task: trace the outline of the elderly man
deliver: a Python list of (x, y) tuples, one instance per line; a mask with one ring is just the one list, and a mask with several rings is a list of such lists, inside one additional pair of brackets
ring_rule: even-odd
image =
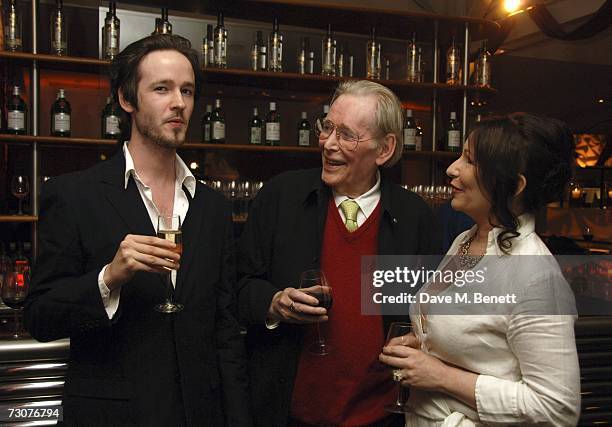
[[(238, 294), (240, 316), (248, 328), (247, 340), (253, 411), (256, 423), (262, 426), (309, 425), (403, 425), (403, 417), (390, 416), (384, 410), (384, 405), (393, 401), (396, 390), (391, 380), (390, 370), (377, 361), (392, 316), (365, 316), (360, 313), (360, 264), (362, 255), (430, 254), (439, 252), (431, 211), (420, 198), (382, 177), (379, 168), (392, 166), (400, 159), (402, 146), (402, 109), (397, 97), (382, 85), (368, 81), (342, 82), (334, 95), (329, 113), (324, 121), (317, 121), (317, 133), (322, 156), (322, 168), (285, 173), (273, 179), (262, 189), (254, 203), (239, 246), (239, 273)], [(321, 268), (333, 290), (333, 306), (328, 314), (315, 297), (297, 289), (301, 272)], [(307, 346), (317, 338), (317, 323), (331, 346), (326, 356), (314, 355)]]

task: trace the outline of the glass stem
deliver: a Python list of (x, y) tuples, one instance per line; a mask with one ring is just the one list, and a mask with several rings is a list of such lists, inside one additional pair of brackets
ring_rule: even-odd
[(21, 215), (23, 214), (22, 206), (22, 202), (23, 202), (22, 198), (19, 198), (18, 201), (18, 214)]
[(405, 405), (404, 398), (403, 388), (401, 384), (401, 381), (398, 381), (398, 392), (396, 404), (398, 407), (402, 407)]
[(323, 345), (325, 344), (321, 331), (320, 327), (320, 323), (318, 321), (316, 324), (318, 337), (318, 341), (317, 341), (319, 345)]
[(19, 310), (15, 309), (14, 312), (14, 333), (13, 338), (19, 338), (20, 325), (19, 322)]

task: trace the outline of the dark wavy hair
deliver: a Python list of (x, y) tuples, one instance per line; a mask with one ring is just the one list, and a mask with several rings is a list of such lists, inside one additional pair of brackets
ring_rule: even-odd
[[(137, 89), (140, 78), (139, 65), (146, 55), (152, 52), (160, 50), (174, 50), (185, 56), (193, 68), (195, 79), (195, 86), (194, 97), (196, 102), (199, 98), (202, 82), (202, 75), (200, 71), (199, 61), (197, 52), (191, 46), (191, 42), (187, 39), (178, 35), (162, 34), (155, 34), (133, 42), (121, 51), (112, 62), (110, 71), (111, 79), (111, 95), (118, 101), (118, 92), (121, 88), (125, 100), (137, 109), (138, 105)], [(123, 116), (121, 122), (121, 141), (129, 139), (131, 135), (131, 115), (122, 109)]]
[(571, 131), (565, 123), (555, 119), (519, 112), (505, 116), (491, 117), (480, 122), (470, 135), (470, 150), (473, 154), (476, 167), (478, 184), (491, 204), (490, 224), (504, 229), (497, 237), (497, 242), (503, 252), (508, 253), (512, 245), (511, 239), (520, 235), (518, 231), (518, 218), (512, 211), (512, 204), (519, 185), (519, 175), (526, 177), (526, 186), (520, 196), (521, 205), (524, 213), (533, 213), (546, 204), (560, 198), (571, 176), (571, 168), (574, 157), (574, 139)]

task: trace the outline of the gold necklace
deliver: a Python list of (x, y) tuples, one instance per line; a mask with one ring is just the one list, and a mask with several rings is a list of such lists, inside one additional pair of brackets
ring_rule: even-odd
[(485, 253), (480, 254), (482, 255), (474, 256), (468, 255), (471, 244), (475, 238), (476, 234), (472, 235), (465, 243), (460, 246), (459, 253), (459, 263), (462, 268), (471, 269), (475, 267), (480, 261), (484, 257)]

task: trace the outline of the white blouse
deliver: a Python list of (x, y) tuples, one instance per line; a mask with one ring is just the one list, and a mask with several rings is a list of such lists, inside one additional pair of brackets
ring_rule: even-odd
[[(511, 255), (505, 255), (498, 246), (496, 239), (502, 229), (496, 228), (489, 232), (485, 259), (489, 264), (494, 262), (497, 273), (495, 283), (505, 289), (517, 290), (520, 296), (539, 301), (538, 310), (534, 310), (532, 305), (519, 303), (507, 312), (502, 309), (498, 314), (444, 315), (426, 313), (427, 309), (415, 303), (410, 306), (412, 324), (426, 351), (448, 364), (479, 374), (475, 388), (476, 410), (449, 395), (411, 388), (408, 402), (412, 412), (406, 416), (406, 425), (411, 427), (454, 426), (467, 427), (485, 425), (521, 425), (576, 426), (580, 411), (580, 379), (574, 332), (575, 317), (564, 307), (573, 304), (573, 296), (550, 252), (535, 232), (535, 220), (530, 214), (519, 217), (519, 237), (512, 239)], [(475, 234), (476, 226), (456, 238), (448, 253), (456, 256), (460, 246)], [(542, 301), (557, 301), (551, 310), (541, 308)], [(539, 257), (517, 257), (513, 255), (538, 255)], [(429, 282), (418, 292), (427, 292)], [(474, 268), (482, 268), (481, 263)]]

